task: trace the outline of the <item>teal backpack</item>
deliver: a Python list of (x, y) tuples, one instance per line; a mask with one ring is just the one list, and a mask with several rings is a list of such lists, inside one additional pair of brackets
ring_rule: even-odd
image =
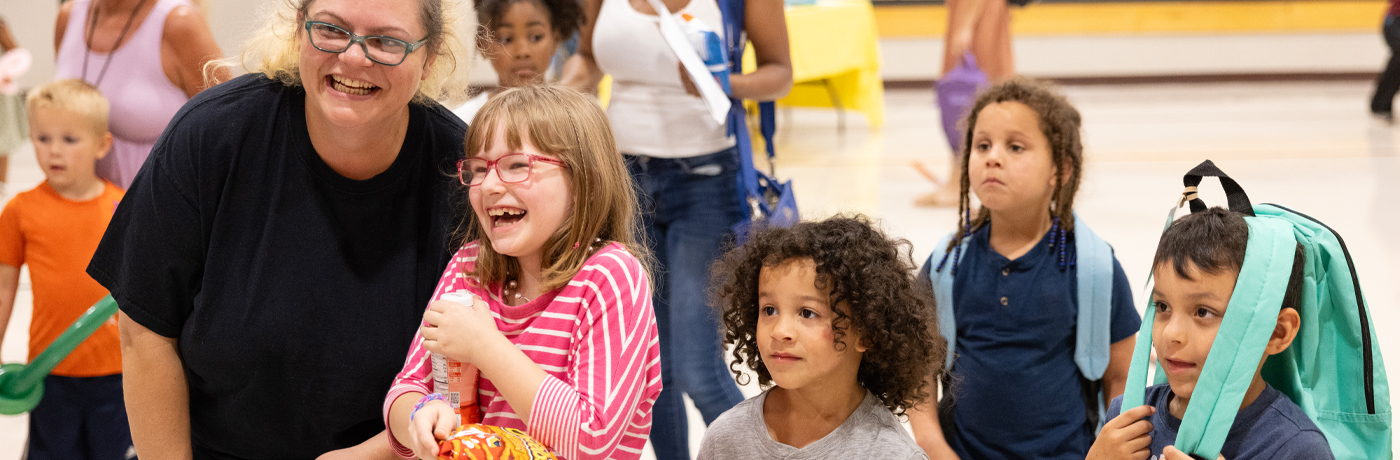
[[(1112, 248), (1100, 238), (1076, 215), (1073, 230), (1076, 246), (1078, 316), (1076, 322), (1076, 341), (1074, 360), (1081, 374), (1088, 421), (1099, 429), (1105, 421), (1101, 380), (1109, 362), (1111, 341), (1111, 324), (1114, 256)], [(934, 290), (939, 331), (948, 344), (944, 368), (946, 372), (953, 368), (957, 341), (953, 297), (954, 273), (969, 236), (964, 235), (951, 254), (947, 250), (955, 235), (951, 233), (940, 239), (927, 263)], [(951, 424), (945, 421), (945, 431)]]
[[(1302, 245), (1306, 253), (1302, 291), (1301, 328), (1288, 349), (1266, 360), (1261, 377), (1299, 406), (1324, 433), (1336, 460), (1392, 459), (1391, 408), (1380, 347), (1350, 254), (1339, 234), (1315, 219), (1277, 204), (1251, 205), (1242, 188), (1208, 160), (1185, 174), (1186, 192), (1166, 220), (1169, 226), (1177, 208), (1189, 201), (1192, 213), (1207, 209), (1195, 192), (1203, 176), (1218, 176), (1227, 196), (1230, 210), (1244, 215), (1249, 228), (1246, 256), (1232, 296), (1181, 423), (1175, 446), (1186, 453), (1208, 459), (1217, 459), (1275, 324), (1292, 268), (1297, 243)], [(1154, 362), (1149, 356), (1155, 314), (1145, 314), (1141, 326), (1122, 403), (1124, 409), (1143, 405), (1148, 366)], [(1164, 383), (1164, 374), (1158, 367), (1156, 383)], [(1154, 311), (1149, 296), (1146, 311)]]

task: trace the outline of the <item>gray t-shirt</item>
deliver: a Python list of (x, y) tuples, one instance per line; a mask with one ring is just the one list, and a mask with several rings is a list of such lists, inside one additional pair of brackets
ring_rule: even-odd
[(855, 458), (928, 460), (926, 456), (892, 413), (882, 404), (880, 399), (868, 392), (861, 404), (840, 426), (822, 438), (801, 449), (774, 441), (769, 435), (763, 417), (763, 404), (770, 390), (744, 401), (720, 416), (706, 430), (697, 460), (756, 459), (846, 459)]

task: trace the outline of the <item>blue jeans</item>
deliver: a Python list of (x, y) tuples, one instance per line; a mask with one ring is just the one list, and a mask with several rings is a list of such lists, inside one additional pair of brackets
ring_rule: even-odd
[(660, 337), (663, 389), (654, 407), (651, 440), (658, 460), (689, 459), (687, 416), (681, 393), (688, 394), (702, 414), (707, 425), (724, 412), (742, 401), (743, 397), (725, 363), (720, 341), (718, 315), (708, 302), (709, 270), (711, 263), (722, 254), (725, 244), (733, 239), (732, 228), (740, 219), (737, 190), (738, 156), (733, 148), (718, 153), (678, 159), (668, 159), (626, 155), (626, 162), (638, 189), (647, 241), (657, 261), (654, 304)]

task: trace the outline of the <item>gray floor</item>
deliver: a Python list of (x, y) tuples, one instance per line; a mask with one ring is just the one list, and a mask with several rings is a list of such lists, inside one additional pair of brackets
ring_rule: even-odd
[[(1384, 332), (1400, 328), (1400, 270), (1388, 261), (1400, 260), (1400, 215), (1395, 204), (1400, 201), (1400, 129), (1371, 121), (1365, 109), (1371, 85), (1363, 82), (1262, 83), (1070, 87), (1066, 92), (1084, 114), (1087, 163), (1076, 211), (1113, 245), (1134, 286), (1143, 283), (1165, 214), (1181, 192), (1181, 174), (1203, 159), (1211, 159), (1240, 182), (1256, 202), (1283, 203), (1326, 222), (1345, 237), (1355, 260), (1385, 355), (1399, 360), (1400, 343)], [(908, 167), (911, 161), (923, 159), (943, 174), (948, 153), (930, 91), (901, 90), (887, 93), (889, 124), (877, 132), (867, 130), (859, 114), (849, 114), (845, 132), (835, 130), (837, 117), (830, 111), (796, 110), (780, 114), (780, 176), (793, 178), (805, 217), (816, 218), (839, 212), (859, 212), (880, 218), (889, 233), (911, 240), (917, 261), (927, 257), (935, 240), (954, 226), (954, 210), (915, 208), (911, 200), (933, 187)], [(0, 360), (12, 362), (24, 360), (30, 302), (26, 276)], [(28, 148), (12, 155), (10, 192), (29, 189), (43, 179)], [(0, 460), (18, 458), (26, 431), (25, 417), (0, 417)], [(1208, 203), (1224, 203), (1223, 194), (1208, 180), (1204, 196)], [(692, 449), (698, 449), (703, 426), (692, 409)]]

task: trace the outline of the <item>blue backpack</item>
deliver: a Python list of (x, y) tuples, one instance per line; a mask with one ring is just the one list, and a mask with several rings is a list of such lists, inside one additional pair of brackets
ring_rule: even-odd
[[(1112, 248), (1098, 236), (1076, 214), (1074, 222), (1074, 235), (1076, 247), (1078, 306), (1074, 360), (1084, 380), (1089, 386), (1086, 390), (1086, 414), (1091, 423), (1100, 429), (1105, 421), (1101, 380), (1109, 362), (1110, 354), (1114, 256)], [(956, 234), (951, 233), (940, 239), (927, 263), (934, 290), (939, 331), (948, 344), (944, 370), (950, 371), (954, 364), (957, 338), (953, 291), (956, 261), (966, 249), (967, 235), (954, 249), (953, 264), (942, 263), (949, 257), (948, 248)]]

